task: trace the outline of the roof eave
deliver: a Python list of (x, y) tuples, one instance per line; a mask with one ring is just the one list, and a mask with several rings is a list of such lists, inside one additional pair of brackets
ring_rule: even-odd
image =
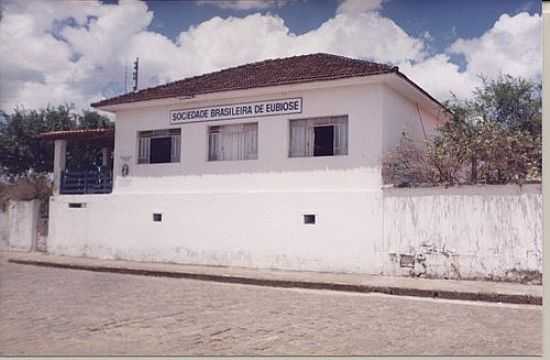
[(349, 85), (380, 82), (386, 75), (396, 73), (394, 72), (387, 72), (370, 75), (343, 77), (334, 79), (318, 79), (311, 81), (277, 85), (263, 86), (241, 89), (230, 89), (221, 91), (198, 94), (191, 96), (173, 96), (147, 100), (129, 102), (104, 105), (91, 104), (94, 108), (105, 111), (114, 112), (141, 107), (178, 105), (178, 104), (204, 101), (229, 99), (243, 97), (260, 96), (280, 93), (282, 92), (299, 91), (320, 88), (328, 88)]
[(35, 138), (48, 141), (63, 140), (88, 140), (92, 141), (99, 140), (109, 140), (114, 139), (114, 128), (100, 128), (98, 129), (79, 129), (69, 130), (53, 131), (41, 133), (35, 136)]
[(404, 80), (429, 99), (446, 113), (449, 115), (452, 115), (452, 112), (444, 105), (439, 101), (420, 86), (410, 79), (404, 74), (399, 71), (398, 71), (394, 73)]

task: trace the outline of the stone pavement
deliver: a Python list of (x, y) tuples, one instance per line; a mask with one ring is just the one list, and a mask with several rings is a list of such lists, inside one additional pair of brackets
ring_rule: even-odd
[(344, 274), (309, 272), (264, 270), (234, 267), (190, 265), (108, 260), (78, 257), (54, 256), (41, 253), (13, 253), (3, 253), (14, 263), (105, 272), (193, 279), (254, 285), (294, 288), (323, 289), (366, 293), (371, 292), (395, 295), (401, 295), (508, 303), (542, 305), (543, 286), (503, 282), (459, 280), (429, 279), (358, 274)]
[(80, 356), (193, 355), (226, 356), (313, 355), (322, 356), (440, 355), (540, 356), (542, 352), (542, 306), (438, 299), (370, 293), (257, 286), (154, 276), (139, 276), (107, 272), (98, 272), (10, 263), (0, 252), (0, 356)]

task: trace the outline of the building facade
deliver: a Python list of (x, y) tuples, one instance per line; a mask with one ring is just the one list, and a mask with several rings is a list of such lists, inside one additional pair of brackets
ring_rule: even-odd
[[(59, 179), (50, 202), (49, 252), (56, 254), (133, 260), (317, 271), (380, 273), (387, 256), (381, 249), (383, 235), (382, 162), (384, 153), (396, 147), (404, 131), (419, 142), (433, 133), (449, 115), (439, 103), (393, 67), (325, 54), (314, 54), (245, 65), (101, 101), (93, 106), (116, 114), (114, 137), (112, 192), (104, 194), (63, 194)], [(65, 138), (56, 137), (55, 177), (59, 178), (64, 166)]]

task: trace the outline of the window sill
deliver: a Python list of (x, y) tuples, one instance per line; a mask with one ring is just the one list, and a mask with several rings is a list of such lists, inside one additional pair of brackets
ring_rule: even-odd
[(207, 163), (227, 163), (244, 162), (252, 162), (260, 160), (258, 159), (242, 159), (238, 160), (207, 160)]
[(181, 161), (177, 162), (173, 162), (159, 163), (136, 163), (137, 166), (157, 165), (165, 165), (163, 166), (170, 165), (177, 165), (181, 164)]
[(343, 154), (339, 155), (335, 155), (317, 156), (287, 156), (288, 159), (318, 159), (337, 158), (347, 157), (350, 155), (348, 154)]

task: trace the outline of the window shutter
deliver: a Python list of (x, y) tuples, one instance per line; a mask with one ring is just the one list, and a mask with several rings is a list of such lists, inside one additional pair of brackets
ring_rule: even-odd
[(238, 160), (257, 159), (257, 132), (258, 126), (256, 122), (252, 124), (244, 124), (226, 125), (211, 127), (209, 131), (209, 160)]
[(244, 157), (246, 159), (257, 159), (257, 134), (258, 136), (257, 124), (245, 124), (244, 129), (243, 137)]
[(149, 136), (139, 137), (139, 150), (138, 163), (149, 163), (150, 161), (150, 138)]
[(308, 122), (306, 129), (306, 141), (305, 156), (313, 156), (314, 154), (315, 140), (315, 128), (312, 123), (313, 122)]
[(289, 157), (301, 157), (306, 156), (306, 121), (292, 121), (290, 127), (290, 150)]
[(343, 155), (347, 154), (348, 142), (347, 136), (348, 138), (347, 124), (345, 121), (339, 120), (334, 127), (335, 132), (334, 137), (334, 155)]
[(171, 135), (171, 162), (179, 162), (180, 160), (180, 140), (181, 136), (179, 135)]
[(348, 154), (348, 117), (347, 116), (324, 117), (290, 121), (290, 130), (289, 153), (289, 157), (298, 157), (305, 156), (307, 157), (314, 156), (315, 138), (315, 128), (321, 126), (334, 126), (333, 145), (334, 155), (344, 155)]

